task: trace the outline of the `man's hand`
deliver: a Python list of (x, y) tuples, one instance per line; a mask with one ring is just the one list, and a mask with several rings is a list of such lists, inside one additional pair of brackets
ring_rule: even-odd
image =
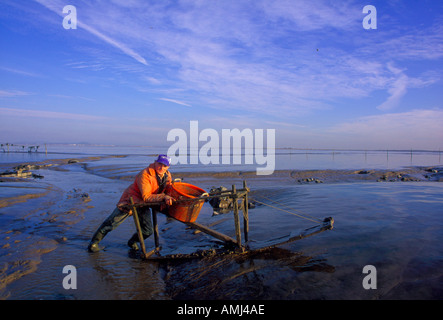
[(172, 196), (165, 195), (164, 199), (165, 203), (169, 206), (172, 205), (174, 198), (170, 197)]

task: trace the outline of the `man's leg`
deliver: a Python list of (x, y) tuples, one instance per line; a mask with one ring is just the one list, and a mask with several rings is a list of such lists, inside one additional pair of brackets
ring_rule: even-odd
[[(140, 208), (136, 211), (138, 212), (138, 216), (143, 237), (144, 240), (148, 238), (153, 232), (153, 228), (152, 225), (150, 208), (148, 207), (142, 207), (144, 208)], [(139, 240), (138, 234), (137, 232), (133, 234), (133, 236), (129, 239), (128, 244), (128, 246), (135, 250), (138, 250), (138, 245), (135, 243), (140, 241)]]
[(99, 251), (98, 243), (111, 231), (118, 227), (128, 216), (130, 214), (120, 211), (117, 207), (111, 214), (102, 224), (97, 230), (93, 236), (90, 243), (88, 247), (89, 251), (94, 252)]

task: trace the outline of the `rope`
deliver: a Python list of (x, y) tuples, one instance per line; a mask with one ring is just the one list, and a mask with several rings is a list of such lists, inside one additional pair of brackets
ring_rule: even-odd
[[(254, 201), (263, 205), (288, 213), (307, 220), (312, 221), (316, 223), (322, 223), (322, 221), (315, 218), (305, 213), (302, 214), (312, 217), (311, 218), (289, 211), (275, 206), (262, 202), (256, 199), (254, 199)], [(281, 206), (285, 206), (288, 207), (288, 206), (282, 203), (275, 201), (263, 196), (260, 196), (260, 197), (275, 203)], [(296, 211), (295, 209), (289, 208), (292, 210)]]
[(301, 210), (294, 209), (283, 203), (279, 202), (276, 201), (264, 196), (260, 195), (261, 198), (268, 200), (276, 204), (287, 207), (287, 208), (309, 217), (316, 220), (320, 222), (322, 222), (322, 221), (315, 217), (306, 213), (301, 211)]

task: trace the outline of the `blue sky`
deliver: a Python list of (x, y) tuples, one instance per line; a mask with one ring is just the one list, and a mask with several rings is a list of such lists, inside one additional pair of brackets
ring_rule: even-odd
[[(2, 143), (49, 143), (53, 142), (146, 145), (171, 145), (166, 139), (168, 131), (179, 127), (189, 132), (189, 120), (199, 120), (199, 129), (276, 129), (276, 147), (388, 149), (443, 149), (443, 1), (355, 1), (297, 0), (173, 1), (120, 0), (94, 1), (39, 0), (33, 1), (0, 0), (0, 139)], [(377, 10), (377, 29), (365, 29), (361, 23), (367, 14), (362, 12), (365, 5), (373, 5)], [(77, 11), (77, 29), (65, 29), (63, 7), (73, 4)]]

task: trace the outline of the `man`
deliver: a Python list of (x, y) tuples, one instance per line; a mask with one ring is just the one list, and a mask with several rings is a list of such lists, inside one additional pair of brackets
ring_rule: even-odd
[[(96, 252), (100, 250), (98, 244), (108, 233), (120, 225), (126, 218), (132, 214), (131, 210), (129, 206), (131, 196), (135, 204), (164, 203), (156, 210), (162, 210), (166, 207), (172, 204), (173, 198), (164, 193), (166, 186), (172, 182), (172, 177), (168, 170), (170, 165), (170, 158), (166, 155), (160, 154), (156, 161), (137, 174), (134, 181), (123, 193), (116, 207), (112, 213), (102, 224), (94, 234), (88, 247), (89, 252)], [(149, 207), (142, 207), (137, 209), (141, 228), (144, 239), (148, 238), (153, 232)], [(139, 240), (138, 234), (135, 232), (128, 242), (128, 246), (135, 250), (139, 249), (137, 243)]]

